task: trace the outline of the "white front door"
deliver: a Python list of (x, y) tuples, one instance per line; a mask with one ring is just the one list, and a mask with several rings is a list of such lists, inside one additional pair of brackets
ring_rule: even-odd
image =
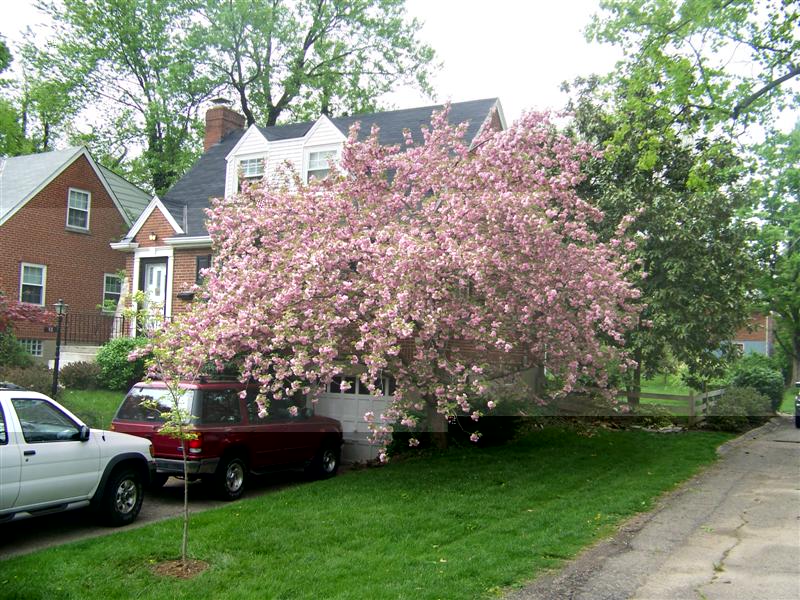
[(141, 265), (142, 271), (140, 283), (140, 288), (144, 293), (145, 298), (143, 309), (146, 311), (148, 323), (154, 325), (160, 324), (166, 314), (167, 288), (167, 261), (164, 259), (155, 261), (151, 260), (143, 261)]

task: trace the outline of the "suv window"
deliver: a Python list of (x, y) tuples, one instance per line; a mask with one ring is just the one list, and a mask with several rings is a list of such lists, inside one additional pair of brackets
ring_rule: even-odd
[(2, 408), (0, 405), (0, 445), (7, 443), (7, 436), (6, 429), (5, 420)]
[[(298, 418), (303, 416), (303, 410), (305, 406), (305, 397), (299, 394), (294, 398), (287, 399), (285, 398), (279, 400), (273, 399), (269, 401), (268, 414), (265, 419), (261, 419), (258, 415), (258, 406), (255, 401), (257, 393), (248, 393), (246, 400), (249, 419), (251, 423), (276, 422), (280, 422)], [(293, 417), (291, 410), (292, 407), (296, 407), (297, 411)]]
[[(160, 422), (165, 421), (160, 413), (169, 412), (173, 406), (170, 391), (164, 388), (133, 388), (126, 397), (117, 412), (116, 418), (124, 420)], [(184, 390), (178, 400), (179, 408), (186, 411), (191, 411), (192, 400), (194, 396), (194, 390)], [(143, 406), (142, 402), (156, 402), (157, 408)]]
[(12, 403), (19, 419), (25, 441), (29, 443), (35, 443), (74, 440), (78, 440), (80, 436), (80, 427), (64, 413), (48, 402), (41, 399), (25, 398), (23, 399), (12, 399)]
[(202, 393), (202, 412), (200, 421), (204, 424), (232, 424), (241, 422), (241, 417), (239, 397), (238, 391), (231, 389), (212, 391), (207, 390)]

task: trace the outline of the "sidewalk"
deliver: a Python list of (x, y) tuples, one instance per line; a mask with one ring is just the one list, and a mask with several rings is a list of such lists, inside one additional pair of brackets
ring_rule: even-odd
[(607, 599), (670, 600), (687, 599), (800, 600), (800, 429), (796, 429), (792, 418), (783, 415), (720, 448), (720, 461), (664, 499), (655, 510), (628, 521), (615, 537), (586, 551), (555, 574), (542, 576), (527, 587), (507, 596), (508, 600), (561, 599), (602, 600)]

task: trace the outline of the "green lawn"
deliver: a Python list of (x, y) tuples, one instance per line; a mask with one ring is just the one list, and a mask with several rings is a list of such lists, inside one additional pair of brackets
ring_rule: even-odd
[(92, 427), (108, 429), (115, 413), (126, 393), (120, 391), (98, 390), (65, 390), (60, 394), (59, 401), (70, 410)]
[(507, 446), (487, 448), (455, 448), (441, 454), (396, 461), (383, 468), (352, 471), (331, 480), (300, 485), (192, 516), (189, 554), (210, 564), (210, 569), (190, 581), (156, 577), (151, 568), (160, 561), (178, 556), (181, 521), (171, 520), (10, 559), (0, 564), (0, 596), (26, 599), (107, 597), (112, 598), (421, 598), (469, 599), (497, 596), (503, 588), (516, 586), (563, 562), (594, 541), (612, 533), (621, 520), (651, 507), (655, 498), (715, 459), (715, 448), (731, 436), (700, 431), (668, 436), (637, 431), (599, 431), (584, 436), (570, 430), (545, 429), (528, 435)]
[(646, 379), (642, 381), (642, 390), (646, 392), (661, 394), (684, 395), (698, 393), (682, 383), (679, 376), (673, 375), (660, 375), (650, 379)]
[(795, 410), (795, 397), (798, 391), (796, 387), (792, 385), (785, 390), (783, 398), (781, 405), (779, 409), (780, 412), (788, 413), (793, 415)]

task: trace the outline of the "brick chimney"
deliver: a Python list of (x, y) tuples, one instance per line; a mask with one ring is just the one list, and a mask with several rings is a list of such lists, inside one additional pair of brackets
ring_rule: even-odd
[(229, 102), (223, 98), (218, 98), (211, 101), (215, 105), (206, 111), (205, 123), (204, 152), (212, 146), (219, 142), (227, 133), (233, 130), (244, 128), (245, 124), (245, 117), (232, 109), (228, 106)]

